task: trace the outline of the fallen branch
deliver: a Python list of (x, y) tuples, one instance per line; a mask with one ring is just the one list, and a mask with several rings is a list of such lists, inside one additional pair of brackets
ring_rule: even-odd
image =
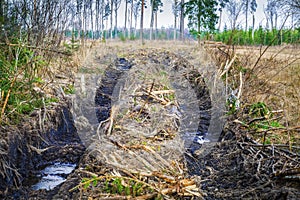
[[(169, 94), (173, 94), (176, 92), (173, 90), (159, 90), (157, 91), (151, 91), (150, 95), (151, 94), (158, 95)], [(136, 92), (135, 95), (137, 96), (141, 96), (145, 94), (145, 92)]]

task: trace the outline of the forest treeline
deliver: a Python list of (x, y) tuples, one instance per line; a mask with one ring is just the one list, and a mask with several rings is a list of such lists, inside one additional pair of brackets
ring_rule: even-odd
[[(167, 6), (172, 6), (172, 15), (169, 22), (173, 21), (173, 26), (168, 28), (173, 30), (173, 35), (166, 32), (168, 36), (172, 35), (174, 39), (183, 39), (187, 30), (200, 38), (205, 32), (216, 33), (225, 32), (226, 34), (231, 31), (240, 35), (241, 30), (245, 31), (257, 29), (256, 27), (260, 27), (257, 32), (265, 30), (266, 34), (274, 33), (274, 30), (281, 30), (282, 28), (294, 30), (299, 27), (300, 19), (300, 4), (299, 0), (267, 0), (263, 10), (264, 19), (256, 19), (256, 14), (258, 5), (264, 3), (256, 0), (173, 0), (167, 3), (163, 0), (0, 0), (0, 22), (1, 28), (0, 37), (0, 41), (4, 42), (8, 37), (21, 36), (25, 42), (35, 46), (60, 46), (65, 34), (66, 30), (76, 31), (82, 33), (78, 35), (82, 38), (90, 38), (94, 39), (103, 38), (115, 38), (115, 36), (123, 36), (128, 39), (133, 38), (141, 38), (154, 39), (158, 31), (157, 23), (160, 19), (160, 13), (165, 12)], [(150, 27), (148, 31), (144, 31), (144, 22), (150, 22)], [(144, 17), (145, 10), (150, 13), (149, 19)], [(185, 27), (184, 19), (188, 20), (188, 27)], [(123, 18), (122, 24), (117, 20)]]
[(294, 44), (299, 44), (300, 40), (300, 28), (292, 30), (288, 29), (278, 30), (279, 29), (268, 30), (264, 29), (261, 27), (257, 28), (259, 29), (253, 30), (251, 29), (247, 31), (241, 30), (225, 30), (222, 32), (218, 32), (214, 34), (213, 35), (213, 40), (222, 42), (226, 44), (241, 45), (271, 45)]
[[(213, 32), (202, 32), (200, 36), (201, 41), (205, 40), (209, 40), (219, 42), (226, 44), (237, 45), (269, 45), (296, 44), (300, 44), (300, 28), (292, 29), (284, 29), (280, 30), (276, 29), (270, 30), (260, 27), (257, 29), (250, 29), (246, 31), (241, 29), (233, 30), (224, 30), (221, 32), (217, 31)], [(150, 40), (150, 34), (152, 34), (152, 39), (163, 40), (174, 40), (174, 38), (178, 38), (180, 36), (180, 32), (176, 31), (172, 28), (161, 28), (163, 29), (158, 29), (151, 32), (150, 29), (145, 29), (143, 37)], [(116, 39), (117, 38), (122, 41), (131, 40), (135, 40), (139, 39), (140, 35), (139, 31), (135, 34), (129, 35), (128, 39), (125, 34), (123, 29), (118, 29), (113, 32), (112, 38)], [(90, 30), (85, 33), (75, 30), (65, 30), (65, 36), (69, 38), (73, 37), (78, 38), (82, 35), (85, 34), (85, 37), (91, 39), (93, 34)], [(198, 35), (192, 33), (194, 32), (185, 31), (184, 34), (186, 40), (197, 40)], [(103, 39), (109, 39), (110, 35), (109, 31), (103, 31)], [(78, 40), (73, 40), (69, 40), (74, 43), (78, 42)]]

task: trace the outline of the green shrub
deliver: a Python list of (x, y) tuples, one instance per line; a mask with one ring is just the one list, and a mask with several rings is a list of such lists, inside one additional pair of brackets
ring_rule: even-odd
[(79, 41), (80, 40), (76, 40), (75, 33), (75, 31), (72, 32), (72, 37), (70, 43), (64, 43), (64, 45), (66, 49), (67, 52), (69, 53), (73, 53), (73, 52), (78, 50), (80, 46)]
[[(247, 30), (247, 31), (239, 29), (234, 30), (230, 30), (224, 29), (224, 31), (222, 32), (215, 32), (214, 35), (214, 40), (216, 41), (220, 41), (226, 44), (245, 45), (281, 45), (282, 43), (291, 44), (297, 44), (299, 43), (300, 35), (299, 28), (297, 28), (293, 30), (289, 29), (285, 30), (279, 30), (275, 29), (271, 30), (265, 29), (260, 26), (258, 29), (254, 30), (254, 36), (252, 39), (252, 29)], [(192, 30), (191, 32), (192, 36), (194, 33)]]
[(118, 36), (121, 41), (124, 42), (126, 41), (126, 39), (125, 35), (121, 32), (119, 32)]

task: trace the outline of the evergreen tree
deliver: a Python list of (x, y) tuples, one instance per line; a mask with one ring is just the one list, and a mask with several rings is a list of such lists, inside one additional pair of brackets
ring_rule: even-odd
[(193, 33), (197, 34), (198, 39), (200, 42), (200, 35), (201, 31), (211, 31), (215, 29), (215, 26), (217, 22), (218, 17), (216, 13), (218, 4), (219, 3), (215, 0), (190, 0), (189, 2), (185, 3), (185, 15), (189, 17), (188, 18), (189, 22), (188, 25), (190, 29)]

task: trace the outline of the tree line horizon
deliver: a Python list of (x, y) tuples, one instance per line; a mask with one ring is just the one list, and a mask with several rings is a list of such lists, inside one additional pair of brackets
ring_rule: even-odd
[[(158, 38), (158, 34), (157, 21), (160, 19), (158, 13), (163, 12), (164, 4), (162, 0), (21, 0), (0, 0), (0, 24), (1, 28), (0, 37), (1, 42), (5, 42), (8, 38), (21, 34), (25, 41), (31, 45), (45, 45), (46, 38), (48, 45), (59, 46), (68, 31), (76, 31), (80, 33), (76, 36), (92, 39), (105, 38), (115, 38), (116, 36), (130, 39), (139, 38), (143, 40), (144, 37), (151, 40)], [(221, 32), (239, 32), (242, 30), (247, 33), (250, 30), (253, 39), (256, 30), (264, 30), (271, 32), (286, 29), (283, 25), (288, 19), (291, 23), (291, 35), (297, 34), (300, 20), (300, 2), (297, 0), (268, 0), (264, 12), (266, 19), (266, 25), (254, 29), (257, 20), (254, 15), (257, 9), (257, 0), (172, 0), (172, 7), (174, 24), (173, 33), (167, 35), (172, 35), (173, 39), (183, 39), (187, 35), (200, 39), (205, 37), (208, 33), (213, 33), (217, 35)], [(119, 29), (118, 18), (121, 3), (125, 4), (124, 23)], [(144, 13), (146, 8), (150, 10), (150, 28), (144, 31)], [(228, 14), (229, 24), (225, 26), (224, 30), (220, 31), (224, 13), (225, 10)], [(245, 17), (243, 26), (237, 22), (241, 16)], [(185, 27), (184, 19), (188, 19), (188, 26)], [(280, 25), (278, 21), (284, 21)]]

